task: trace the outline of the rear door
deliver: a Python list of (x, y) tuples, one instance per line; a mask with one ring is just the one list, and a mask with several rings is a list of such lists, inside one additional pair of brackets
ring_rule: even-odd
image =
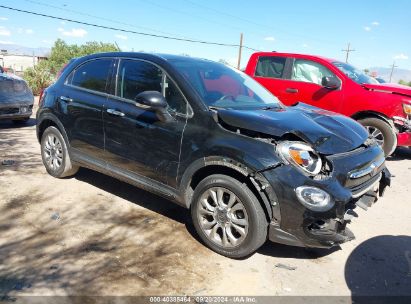
[(322, 86), (322, 81), (323, 77), (338, 78), (331, 70), (321, 63), (306, 59), (296, 58), (292, 60), (292, 65), (290, 78), (287, 82), (286, 97), (288, 104), (294, 104), (298, 102), (303, 102), (317, 107), (336, 112), (339, 112), (342, 106), (343, 96), (342, 86), (338, 89), (328, 89)]
[(94, 158), (102, 159), (104, 151), (104, 137), (102, 116), (104, 103), (106, 102), (109, 90), (109, 81), (112, 72), (114, 60), (109, 58), (103, 58), (101, 59), (93, 59), (78, 66), (68, 77), (62, 89), (59, 103), (61, 112), (66, 113), (62, 117), (63, 123), (66, 127), (71, 147), (81, 153)]
[[(116, 96), (112, 96), (107, 100), (104, 113), (105, 145), (107, 163), (117, 169), (150, 178), (171, 186), (175, 186), (176, 173), (179, 161), (179, 154), (182, 134), (190, 112), (188, 104), (173, 80), (169, 78), (161, 68), (151, 62), (135, 59), (121, 59), (118, 63), (118, 73), (116, 79)], [(143, 105), (137, 104), (134, 100), (137, 95), (145, 91), (155, 91), (162, 92), (168, 103), (173, 120), (168, 122), (163, 122), (159, 120), (155, 112), (148, 110)]]
[(274, 95), (280, 99), (284, 104), (289, 104), (288, 100), (288, 96), (287, 92), (288, 84), (287, 80), (290, 68), (290, 62), (287, 57), (277, 56), (260, 56), (258, 60), (253, 78), (261, 84), (266, 88)]

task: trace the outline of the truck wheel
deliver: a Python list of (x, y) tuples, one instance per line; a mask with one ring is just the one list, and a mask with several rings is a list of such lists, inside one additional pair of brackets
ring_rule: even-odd
[(78, 171), (79, 167), (72, 164), (68, 151), (66, 143), (63, 137), (58, 129), (53, 126), (49, 126), (44, 132), (42, 136), (41, 143), (41, 152), (43, 163), (48, 173), (54, 177), (61, 178), (73, 175)]
[(204, 243), (214, 251), (222, 255), (233, 258), (242, 258), (248, 256), (264, 244), (267, 238), (267, 229), (268, 223), (263, 208), (253, 193), (246, 185), (231, 177), (224, 175), (216, 174), (206, 178), (199, 183), (194, 192), (191, 210), (191, 215), (196, 231)]
[(371, 137), (373, 137), (382, 148), (384, 151), (386, 157), (392, 154), (396, 148), (397, 144), (397, 139), (396, 134), (392, 127), (389, 124), (382, 120), (377, 118), (364, 118), (357, 121), (362, 124), (367, 130)]

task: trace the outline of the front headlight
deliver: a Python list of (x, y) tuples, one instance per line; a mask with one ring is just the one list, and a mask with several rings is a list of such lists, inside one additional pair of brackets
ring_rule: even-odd
[(322, 163), (321, 159), (318, 154), (314, 151), (312, 147), (305, 143), (301, 142), (292, 142), (286, 141), (278, 144), (277, 146), (277, 150), (279, 154), (286, 162), (295, 166), (303, 172), (309, 175), (314, 176), (320, 172), (322, 167)]
[(411, 116), (411, 105), (409, 104), (405, 104), (404, 102), (403, 107), (403, 109), (405, 113), (406, 114), (410, 116)]

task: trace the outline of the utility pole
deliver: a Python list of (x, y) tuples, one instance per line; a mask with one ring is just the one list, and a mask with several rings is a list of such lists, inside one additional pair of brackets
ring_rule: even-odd
[(390, 80), (389, 81), (391, 84), (393, 73), (395, 68), (399, 66), (397, 66), (395, 65), (395, 61), (394, 61), (391, 67)]
[(350, 49), (350, 43), (348, 43), (348, 45), (347, 49), (344, 50), (344, 49), (341, 51), (346, 52), (346, 61), (344, 62), (348, 63), (349, 54), (350, 52), (354, 52), (355, 51), (354, 49)]
[(240, 71), (241, 59), (242, 55), (243, 41), (243, 33), (241, 33), (240, 38), (239, 52), (238, 59), (238, 63), (237, 67)]

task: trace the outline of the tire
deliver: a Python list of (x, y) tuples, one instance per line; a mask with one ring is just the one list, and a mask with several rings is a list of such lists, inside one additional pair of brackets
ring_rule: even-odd
[(386, 122), (381, 119), (375, 118), (367, 118), (358, 120), (359, 124), (360, 122), (374, 138), (377, 133), (377, 140), (381, 146), (384, 151), (386, 158), (390, 155), (395, 151), (397, 144), (397, 137), (395, 132), (393, 128)]
[(263, 209), (260, 203), (248, 186), (231, 177), (225, 175), (216, 174), (207, 177), (198, 184), (194, 191), (191, 207), (191, 214), (194, 226), (201, 239), (209, 248), (218, 253), (227, 257), (234, 258), (243, 258), (250, 255), (263, 245), (267, 238), (267, 229), (268, 223)]
[(19, 124), (19, 125), (27, 123), (30, 119), (30, 117), (24, 117), (26, 118), (12, 120), (13, 123), (15, 124)]
[(44, 132), (41, 139), (41, 154), (43, 163), (48, 173), (54, 177), (58, 178), (62, 178), (74, 175), (79, 170), (78, 166), (72, 164), (69, 153), (68, 152), (67, 145), (60, 131), (54, 126), (49, 126)]

